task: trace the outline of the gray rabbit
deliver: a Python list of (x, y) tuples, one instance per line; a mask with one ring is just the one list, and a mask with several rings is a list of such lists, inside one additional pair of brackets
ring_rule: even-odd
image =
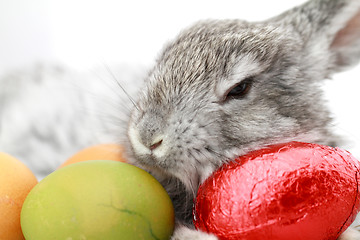
[[(175, 205), (177, 225), (172, 240), (211, 240), (217, 237), (192, 229), (192, 212), (193, 198), (200, 183), (221, 165), (237, 156), (271, 144), (295, 140), (336, 146), (341, 142), (331, 128), (332, 121), (323, 99), (320, 83), (334, 74), (356, 64), (360, 58), (360, 0), (313, 0), (278, 16), (259, 23), (236, 20), (211, 20), (199, 22), (180, 33), (178, 37), (165, 47), (147, 77), (125, 67), (114, 74), (121, 78), (131, 80), (131, 86), (125, 86), (130, 95), (137, 99), (131, 115), (127, 109), (133, 105), (126, 96), (117, 99), (119, 93), (115, 85), (109, 87), (117, 93), (109, 99), (113, 92), (102, 80), (113, 77), (75, 74), (67, 69), (47, 66), (1, 78), (0, 97), (0, 149), (22, 160), (41, 178), (47, 175), (63, 161), (82, 148), (91, 144), (118, 139), (125, 135), (129, 158), (133, 163), (149, 171), (165, 186)], [(350, 227), (340, 238), (344, 240), (360, 239), (360, 234)], [(137, 98), (135, 94), (138, 84), (145, 78), (145, 85)]]
[[(160, 55), (156, 64), (149, 74), (142, 92), (130, 117), (128, 128), (129, 146), (129, 154), (133, 163), (149, 171), (160, 180), (169, 193), (175, 205), (177, 224), (172, 240), (199, 239), (216, 239), (216, 237), (192, 229), (192, 201), (200, 183), (223, 163), (248, 152), (271, 144), (295, 140), (299, 141), (312, 142), (334, 146), (338, 145), (338, 139), (329, 128), (331, 121), (319, 87), (320, 81), (357, 63), (360, 58), (360, 0), (313, 0), (269, 20), (254, 23), (237, 20), (211, 20), (199, 22), (180, 33), (176, 39), (168, 44)], [(360, 235), (357, 231), (350, 229), (339, 238), (348, 240), (360, 239)]]

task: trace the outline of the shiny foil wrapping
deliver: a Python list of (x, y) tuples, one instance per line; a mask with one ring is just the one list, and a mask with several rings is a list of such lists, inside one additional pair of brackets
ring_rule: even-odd
[(222, 240), (313, 240), (335, 240), (354, 220), (360, 209), (359, 195), (359, 162), (348, 152), (340, 149), (314, 144), (295, 142), (277, 145), (247, 154), (223, 166), (205, 181), (199, 188), (194, 207), (194, 223), (196, 228), (216, 235)]

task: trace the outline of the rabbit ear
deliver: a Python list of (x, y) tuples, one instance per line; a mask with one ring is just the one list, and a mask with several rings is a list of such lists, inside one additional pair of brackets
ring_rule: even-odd
[(335, 62), (335, 67), (337, 66), (340, 70), (345, 67), (350, 66), (358, 62), (360, 58), (360, 8), (357, 12), (349, 21), (347, 21), (345, 26), (337, 32), (330, 46), (330, 51), (334, 52)]
[(304, 53), (309, 56), (307, 60), (312, 56), (323, 61), (331, 61), (322, 64), (327, 67), (328, 74), (340, 71), (357, 63), (360, 59), (360, 0), (311, 0), (306, 3), (274, 19), (291, 26), (299, 35), (304, 43)]

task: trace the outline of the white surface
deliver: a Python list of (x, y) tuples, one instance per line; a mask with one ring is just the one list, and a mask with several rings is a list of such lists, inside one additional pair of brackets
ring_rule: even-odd
[[(199, 19), (216, 18), (240, 18), (248, 20), (262, 20), (277, 14), (293, 6), (304, 2), (304, 0), (274, 0), (270, 1), (262, 0), (243, 1), (235, 0), (224, 0), (214, 1), (210, 0), (154, 1), (138, 0), (132, 1), (102, 0), (0, 0), (0, 73), (10, 68), (25, 66), (37, 62), (60, 62), (79, 69), (88, 69), (92, 66), (104, 62), (111, 64), (116, 63), (149, 63), (155, 58), (162, 45), (168, 40), (172, 38), (184, 27)], [(353, 70), (346, 73), (337, 75), (333, 81), (329, 81), (326, 86), (328, 97), (336, 118), (337, 130), (347, 135), (352, 142), (348, 147), (356, 156), (360, 157), (360, 118), (359, 113), (360, 93), (360, 66)]]

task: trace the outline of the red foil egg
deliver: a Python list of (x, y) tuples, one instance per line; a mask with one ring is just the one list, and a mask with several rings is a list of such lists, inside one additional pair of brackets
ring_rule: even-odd
[(309, 143), (292, 142), (285, 144), (277, 145), (249, 153), (223, 166), (206, 180), (200, 187), (197, 194), (194, 210), (194, 223), (196, 228), (216, 235), (222, 240), (290, 240), (335, 240), (354, 220), (359, 210), (359, 163), (349, 152), (336, 148)]

